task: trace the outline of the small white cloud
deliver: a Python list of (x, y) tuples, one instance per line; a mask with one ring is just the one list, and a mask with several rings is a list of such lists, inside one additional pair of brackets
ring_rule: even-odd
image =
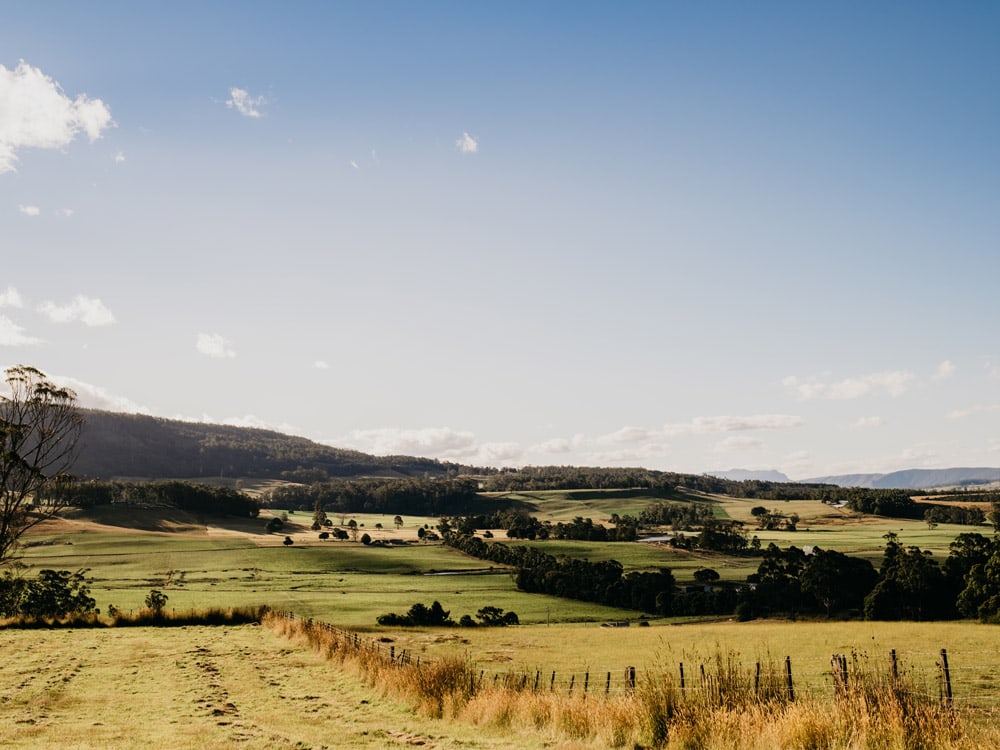
[(0, 174), (15, 170), (19, 150), (25, 148), (59, 149), (69, 145), (81, 131), (92, 141), (100, 137), (103, 130), (114, 125), (110, 111), (100, 99), (92, 100), (82, 94), (71, 100), (57, 83), (39, 69), (29, 65), (22, 60), (12, 71), (0, 64)]
[(37, 217), (40, 213), (40, 209), (38, 206), (30, 205), (22, 205), (24, 204), (18, 206), (19, 211), (23, 214), (30, 217)]
[(351, 160), (349, 163), (352, 168), (356, 170), (360, 169), (359, 165), (355, 160)]
[(60, 209), (58, 213), (62, 216), (66, 218), (70, 217), (74, 214), (74, 210), (69, 208)]
[(932, 378), (937, 381), (948, 379), (956, 372), (956, 366), (951, 361), (945, 360), (938, 365)]
[(716, 444), (713, 449), (717, 452), (724, 452), (745, 451), (758, 450), (764, 447), (764, 442), (758, 439), (747, 436), (732, 436), (724, 439)]
[(473, 154), (478, 152), (478, 141), (467, 132), (463, 132), (462, 137), (456, 140), (455, 144), (457, 149), (464, 154)]
[(539, 444), (532, 446), (530, 450), (534, 452), (546, 454), (563, 454), (568, 453), (572, 450), (572, 446), (570, 440), (563, 438), (555, 438), (543, 442)]
[(151, 414), (150, 409), (125, 397), (110, 393), (105, 388), (87, 383), (71, 377), (61, 376), (52, 376), (52, 381), (61, 386), (72, 389), (77, 395), (79, 403), (82, 407), (117, 412)]
[(21, 296), (17, 289), (12, 286), (8, 286), (6, 290), (0, 293), (0, 308), (6, 307), (19, 308), (23, 307), (23, 301)]
[(946, 418), (954, 420), (966, 418), (975, 414), (995, 412), (1000, 411), (1000, 404), (979, 404), (968, 408), (959, 410), (954, 410), (946, 414)]
[(800, 399), (805, 400), (821, 399), (828, 400), (847, 400), (861, 398), (874, 392), (883, 391), (894, 398), (904, 394), (915, 377), (911, 372), (899, 371), (886, 371), (858, 377), (850, 378), (835, 382), (824, 382), (816, 378), (803, 379), (796, 376), (789, 376), (783, 379), (782, 383), (795, 391)]
[(645, 428), (637, 427), (630, 427), (626, 426), (615, 432), (604, 435), (597, 438), (597, 442), (601, 444), (634, 443), (649, 441), (661, 437), (661, 434)]
[(597, 465), (618, 464), (640, 464), (650, 460), (659, 459), (669, 455), (673, 449), (669, 443), (653, 442), (641, 445), (612, 451), (600, 451), (587, 454), (587, 460)]
[(242, 115), (253, 118), (260, 118), (262, 115), (261, 107), (266, 104), (266, 99), (262, 96), (252, 97), (247, 90), (235, 87), (230, 89), (230, 99), (226, 101), (226, 106), (231, 109), (235, 109)]
[(800, 427), (805, 423), (802, 417), (796, 415), (774, 414), (759, 414), (743, 416), (700, 416), (693, 418), (690, 422), (678, 423), (671, 423), (664, 426), (664, 433), (668, 435), (699, 434), (709, 434), (727, 432), (759, 430), (788, 429)]
[(323, 370), (327, 370), (331, 366), (327, 362), (323, 361), (317, 361), (312, 365), (316, 369)]
[(83, 295), (77, 295), (72, 302), (66, 305), (58, 305), (51, 301), (47, 301), (38, 306), (38, 310), (47, 316), (52, 322), (63, 323), (79, 321), (90, 327), (110, 325), (116, 321), (113, 314), (100, 299), (90, 298)]
[(198, 333), (196, 341), (196, 347), (197, 351), (207, 356), (215, 358), (232, 358), (236, 357), (236, 353), (232, 348), (231, 342), (218, 334)]
[(120, 164), (126, 162), (126, 157), (122, 151), (118, 151), (114, 156), (114, 160), (115, 164)]
[(877, 428), (883, 425), (883, 418), (876, 416), (872, 416), (870, 417), (861, 417), (855, 422), (853, 426), (859, 429)]
[(0, 346), (33, 346), (42, 343), (42, 340), (34, 337), (28, 336), (24, 333), (24, 329), (5, 316), (0, 316)]

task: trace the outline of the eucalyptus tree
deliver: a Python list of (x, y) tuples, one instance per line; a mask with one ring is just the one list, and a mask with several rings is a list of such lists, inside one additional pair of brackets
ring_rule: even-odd
[(30, 366), (18, 365), (5, 370), (6, 390), (0, 393), (0, 566), (16, 554), (22, 535), (29, 529), (56, 515), (72, 501), (70, 493), (58, 491), (58, 486), (69, 479), (69, 472), (76, 458), (84, 423), (76, 402), (76, 394), (70, 389), (57, 386), (40, 371)]

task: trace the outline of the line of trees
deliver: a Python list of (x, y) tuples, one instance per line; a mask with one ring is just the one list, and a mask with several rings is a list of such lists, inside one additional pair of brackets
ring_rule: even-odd
[(275, 488), (262, 497), (263, 503), (269, 508), (291, 510), (311, 510), (317, 507), (328, 513), (377, 513), (419, 515), (445, 515), (464, 512), (481, 504), (477, 494), (479, 485), (476, 480), (469, 478), (385, 478), (360, 480), (336, 480), (305, 485), (288, 485)]
[(173, 480), (160, 482), (129, 482), (113, 481), (69, 482), (54, 486), (48, 492), (62, 504), (85, 508), (117, 504), (174, 507), (200, 515), (231, 516), (246, 518), (258, 517), (260, 506), (256, 499), (234, 489), (221, 486), (213, 486)]

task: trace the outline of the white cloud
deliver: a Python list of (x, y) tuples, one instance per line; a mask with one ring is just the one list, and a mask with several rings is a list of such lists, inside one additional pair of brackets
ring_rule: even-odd
[(869, 417), (861, 417), (855, 422), (853, 426), (860, 429), (875, 428), (882, 426), (883, 422), (883, 418), (876, 416)]
[(236, 357), (236, 353), (232, 348), (231, 342), (219, 334), (198, 333), (196, 341), (196, 347), (197, 351), (207, 356), (215, 358), (232, 358)]
[(360, 450), (378, 455), (411, 455), (437, 457), (447, 456), (452, 457), (472, 455), (477, 449), (476, 438), (473, 433), (466, 431), (458, 431), (445, 427), (414, 429), (396, 428), (395, 427), (353, 431), (346, 439), (347, 444)]
[(71, 377), (61, 376), (52, 376), (51, 380), (58, 385), (72, 389), (77, 395), (78, 402), (82, 407), (115, 412), (152, 414), (150, 409), (123, 396), (110, 393), (103, 387), (90, 384)]
[(100, 137), (102, 131), (114, 125), (110, 111), (100, 99), (92, 100), (82, 94), (71, 100), (54, 80), (22, 60), (15, 69), (9, 70), (0, 64), (0, 174), (15, 170), (19, 150), (25, 148), (57, 149), (69, 145), (81, 131), (92, 141)]
[(261, 107), (267, 103), (265, 97), (261, 96), (255, 97), (251, 97), (248, 91), (237, 87), (230, 88), (230, 99), (225, 102), (228, 108), (235, 109), (242, 115), (253, 118), (259, 118), (262, 116)]
[(5, 316), (0, 316), (0, 346), (31, 346), (41, 344), (42, 340), (37, 338), (25, 335), (24, 329)]
[(713, 450), (717, 452), (728, 452), (757, 450), (764, 447), (764, 442), (758, 439), (747, 436), (732, 436), (726, 438), (719, 442), (714, 446)]
[(351, 167), (356, 170), (360, 169), (360, 168), (358, 164), (355, 160), (352, 160), (349, 162)]
[(642, 442), (652, 440), (662, 436), (660, 433), (644, 428), (626, 426), (615, 432), (604, 435), (597, 438), (597, 442), (602, 444), (615, 443), (631, 443)]
[(699, 416), (686, 423), (673, 423), (665, 425), (664, 430), (666, 435), (700, 434), (770, 429), (785, 429), (796, 428), (804, 424), (802, 417), (795, 415), (771, 414), (760, 414), (744, 416)]
[(642, 445), (618, 450), (594, 452), (587, 454), (586, 459), (596, 465), (619, 464), (640, 464), (649, 460), (662, 458), (670, 454), (673, 448), (669, 443), (653, 442)]
[(1000, 411), (1000, 404), (979, 404), (968, 408), (959, 410), (954, 410), (946, 414), (946, 418), (952, 420), (965, 418), (976, 414)]
[(915, 377), (912, 373), (901, 371), (885, 371), (833, 382), (824, 382), (816, 378), (803, 379), (796, 376), (789, 376), (783, 379), (782, 383), (795, 391), (800, 399), (805, 400), (819, 399), (830, 400), (846, 400), (860, 398), (878, 391), (884, 391), (894, 398), (904, 394)]
[(79, 321), (90, 327), (110, 325), (116, 321), (113, 314), (100, 299), (90, 298), (83, 295), (77, 295), (70, 304), (60, 306), (51, 301), (44, 302), (37, 308), (53, 322), (60, 323)]
[(956, 372), (956, 367), (950, 360), (945, 360), (940, 363), (933, 374), (932, 379), (938, 381), (950, 378)]
[(40, 209), (38, 206), (30, 205), (22, 205), (24, 204), (18, 206), (19, 211), (23, 214), (30, 217), (37, 217), (40, 213)]
[(62, 216), (67, 218), (72, 216), (74, 214), (74, 210), (69, 208), (60, 209), (58, 213)]
[(0, 293), (0, 308), (7, 307), (19, 308), (23, 307), (23, 301), (21, 296), (17, 289), (12, 286), (8, 286), (6, 290)]
[(554, 438), (535, 445), (530, 448), (530, 452), (546, 454), (562, 454), (569, 453), (572, 449), (571, 441), (565, 438)]
[(478, 150), (478, 140), (465, 131), (462, 136), (462, 137), (456, 140), (455, 144), (457, 149), (464, 154), (475, 154)]
[(117, 151), (114, 157), (115, 164), (120, 164), (126, 162), (126, 157), (122, 151)]
[(326, 362), (321, 360), (314, 362), (313, 366), (315, 369), (326, 370), (330, 368), (330, 365)]

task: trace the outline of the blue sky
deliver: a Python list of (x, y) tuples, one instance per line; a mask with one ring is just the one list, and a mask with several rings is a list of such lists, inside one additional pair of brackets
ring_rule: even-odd
[(739, 467), (782, 470), (794, 478), (918, 467), (1000, 465), (1000, 357), (996, 287), (1000, 271), (1000, 7), (992, 3), (326, 3), (95, 3), (3, 4), (0, 46), (0, 364), (29, 363), (74, 387), (85, 405), (281, 429), (340, 446), (493, 465), (560, 464), (627, 465), (696, 472)]

